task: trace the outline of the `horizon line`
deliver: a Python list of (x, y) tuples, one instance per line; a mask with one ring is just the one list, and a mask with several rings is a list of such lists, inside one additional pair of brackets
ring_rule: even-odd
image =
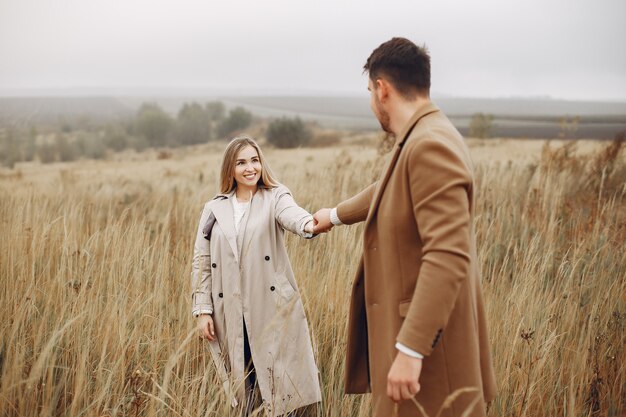
[[(0, 88), (0, 98), (26, 98), (30, 97), (51, 98), (56, 97), (79, 98), (108, 97), (112, 98), (121, 97), (133, 97), (152, 96), (162, 98), (179, 98), (188, 97), (207, 98), (254, 97), (332, 97), (336, 98), (345, 97), (355, 98), (360, 97), (367, 98), (367, 92), (361, 94), (355, 91), (291, 89), (278, 90), (274, 89), (223, 89), (207, 87), (136, 87), (34, 87)], [(486, 95), (482, 96), (470, 95), (459, 95), (435, 91), (430, 94), (433, 99), (467, 99), (490, 100), (529, 100), (552, 101), (626, 103), (626, 97), (620, 98), (570, 98), (556, 97), (548, 94), (542, 95)]]

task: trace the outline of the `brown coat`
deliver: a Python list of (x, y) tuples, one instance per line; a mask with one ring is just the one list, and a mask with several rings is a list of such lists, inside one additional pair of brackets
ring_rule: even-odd
[[(394, 415), (394, 404), (386, 395), (387, 374), (397, 353), (396, 341), (425, 356), (420, 379), (421, 390), (415, 398), (430, 416), (435, 416), (446, 398), (460, 388), (471, 387), (478, 391), (461, 394), (441, 416), (459, 416), (476, 399), (473, 416), (485, 416), (484, 400), (491, 401), (496, 391), (480, 284), (480, 275), (473, 228), (474, 208), (474, 177), (469, 152), (460, 134), (434, 104), (429, 103), (417, 111), (397, 138), (392, 157), (380, 180), (352, 198), (338, 205), (336, 213), (342, 222), (348, 224), (364, 221), (364, 251), (352, 289), (346, 367), (346, 393), (373, 392), (372, 404), (375, 417), (388, 417)], [(398, 408), (399, 416), (419, 416), (418, 408), (410, 401), (402, 401)]]
[[(308, 212), (297, 205), (288, 189), (282, 185), (273, 189), (259, 189), (252, 199), (249, 210), (241, 221), (238, 235), (234, 227), (232, 199), (235, 193), (219, 196), (205, 205), (199, 224), (195, 245), (192, 277), (193, 295), (192, 309), (212, 309), (218, 343), (212, 345), (224, 357), (224, 362), (216, 361), (217, 366), (225, 366), (230, 376), (230, 385), (239, 401), (243, 400), (244, 357), (243, 321), (245, 320), (253, 360), (264, 407), (268, 415), (281, 415), (302, 406), (321, 401), (321, 394), (308, 326), (299, 292), (284, 244), (284, 229), (303, 236), (304, 225), (313, 219)], [(211, 212), (215, 215), (216, 220), (209, 242), (203, 237), (202, 230)]]

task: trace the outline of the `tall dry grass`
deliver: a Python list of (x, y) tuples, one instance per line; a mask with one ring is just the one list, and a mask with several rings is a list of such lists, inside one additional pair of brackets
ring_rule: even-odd
[[(0, 177), (0, 344), (0, 409), (3, 416), (234, 416), (219, 387), (207, 353), (195, 334), (190, 313), (190, 261), (193, 237), (203, 202), (215, 192), (220, 154), (216, 148), (201, 148), (167, 159), (129, 160), (26, 168)], [(476, 165), (478, 199), (476, 224), (493, 351), (500, 392), (490, 409), (489, 416), (623, 416), (626, 412), (626, 368), (624, 353), (626, 314), (626, 164), (619, 142), (580, 156), (571, 146), (547, 146), (533, 162), (484, 161)], [(329, 234), (307, 242), (290, 235), (287, 244), (310, 324), (323, 392), (323, 403), (310, 415), (333, 416), (369, 416), (369, 397), (342, 395), (346, 320), (350, 285), (361, 250), (361, 226), (336, 228)], [(311, 210), (332, 205), (356, 192), (376, 178), (384, 162), (374, 151), (349, 146), (338, 152), (329, 149), (268, 151), (273, 168), (303, 206)]]

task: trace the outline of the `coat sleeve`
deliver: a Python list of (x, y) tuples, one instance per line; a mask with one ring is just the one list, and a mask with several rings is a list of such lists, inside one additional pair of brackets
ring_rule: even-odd
[(212, 288), (212, 284), (210, 250), (210, 241), (205, 238), (202, 231), (211, 211), (208, 202), (204, 207), (199, 223), (195, 240), (192, 262), (191, 284), (192, 286), (192, 314), (196, 314), (202, 311), (213, 311), (213, 305), (211, 292)]
[(283, 228), (293, 233), (305, 238), (309, 238), (313, 236), (303, 230), (308, 223), (313, 221), (312, 215), (307, 211), (299, 206), (295, 201), (289, 189), (282, 185), (275, 190), (275, 219)]
[(469, 169), (446, 143), (431, 139), (422, 139), (411, 149), (408, 154), (410, 193), (414, 214), (422, 244), (422, 258), (413, 297), (397, 338), (398, 342), (407, 347), (426, 356), (431, 353), (438, 338), (445, 328), (456, 301), (460, 288), (466, 280), (470, 271), (470, 190), (472, 179)]
[(347, 224), (352, 224), (364, 221), (366, 220), (375, 190), (378, 182), (375, 182), (354, 196), (344, 201), (337, 206), (337, 215), (342, 223)]

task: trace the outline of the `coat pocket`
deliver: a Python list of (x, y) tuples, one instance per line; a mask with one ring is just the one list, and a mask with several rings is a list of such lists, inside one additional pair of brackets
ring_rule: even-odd
[(412, 300), (406, 300), (408, 301), (403, 301), (399, 303), (398, 308), (398, 310), (400, 317), (406, 317)]
[(295, 290), (287, 278), (284, 274), (276, 274), (275, 278), (281, 294), (285, 299), (290, 299), (295, 295)]

